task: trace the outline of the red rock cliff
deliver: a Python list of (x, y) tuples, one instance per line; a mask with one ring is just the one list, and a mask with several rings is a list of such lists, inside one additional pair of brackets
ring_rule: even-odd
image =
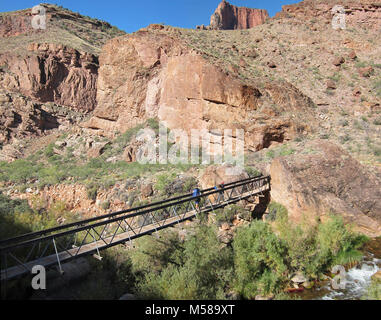
[(19, 92), (40, 102), (52, 102), (79, 110), (90, 111), (94, 109), (96, 105), (96, 86), (98, 71), (98, 58), (91, 54), (77, 51), (77, 50), (60, 45), (50, 44), (32, 44), (29, 48), (30, 55), (24, 58), (19, 57), (17, 54), (9, 53), (0, 55), (0, 65), (5, 66), (9, 71), (0, 83), (0, 87), (12, 92)]
[(254, 9), (242, 7), (237, 7), (230, 4), (224, 0), (219, 5), (215, 12), (211, 18), (210, 25), (211, 29), (222, 30), (244, 29), (248, 29), (253, 27), (264, 23), (269, 16), (267, 10), (261, 9)]

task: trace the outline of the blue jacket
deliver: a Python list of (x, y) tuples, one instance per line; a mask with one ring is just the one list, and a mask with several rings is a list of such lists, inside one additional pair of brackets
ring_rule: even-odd
[(193, 191), (193, 197), (196, 197), (201, 195), (200, 189), (199, 188), (195, 188)]

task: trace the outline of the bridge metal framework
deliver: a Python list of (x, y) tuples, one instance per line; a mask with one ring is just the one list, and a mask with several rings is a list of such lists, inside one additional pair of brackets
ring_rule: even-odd
[(62, 263), (72, 260), (85, 255), (92, 254), (97, 258), (101, 259), (100, 251), (120, 244), (129, 243), (132, 247), (132, 240), (184, 222), (226, 206), (254, 196), (264, 196), (265, 192), (270, 191), (270, 176), (257, 176), (227, 184), (221, 189), (210, 188), (201, 191), (198, 209), (195, 205), (196, 198), (188, 194), (134, 208), (84, 220), (0, 241), (1, 273), (1, 281), (6, 281), (20, 277), (31, 272), (34, 266), (41, 265), (47, 268), (56, 265), (62, 273)]

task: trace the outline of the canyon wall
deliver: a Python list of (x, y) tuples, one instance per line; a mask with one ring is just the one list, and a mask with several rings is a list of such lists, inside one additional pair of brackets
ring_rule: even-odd
[[(245, 129), (245, 141), (247, 149), (258, 150), (269, 146), (274, 142), (281, 142), (292, 139), (296, 135), (310, 130), (315, 121), (310, 111), (313, 106), (313, 102), (292, 85), (283, 81), (266, 81), (262, 85), (248, 84), (207, 61), (203, 56), (179, 40), (162, 33), (158, 33), (152, 27), (127, 36), (116, 38), (107, 43), (100, 56), (100, 64), (97, 95), (98, 106), (94, 111), (94, 115), (84, 126), (102, 135), (111, 136), (118, 132), (124, 132), (149, 118), (157, 118), (171, 129), (183, 129), (189, 133), (191, 129), (208, 129), (213, 136), (213, 129)], [(291, 114), (300, 112), (304, 113), (310, 121), (297, 122)], [(274, 104), (278, 110), (274, 112)]]
[(253, 27), (264, 23), (269, 17), (267, 10), (261, 9), (254, 9), (243, 7), (237, 7), (228, 3), (227, 1), (223, 0), (219, 5), (215, 12), (211, 17), (210, 24), (210, 29), (221, 30), (248, 29)]

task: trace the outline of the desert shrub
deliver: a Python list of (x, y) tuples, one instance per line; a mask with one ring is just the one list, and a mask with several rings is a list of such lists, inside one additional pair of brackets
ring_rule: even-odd
[(373, 154), (376, 156), (381, 156), (381, 148), (377, 147), (374, 147), (373, 150)]
[(235, 207), (229, 206), (222, 209), (216, 210), (216, 222), (220, 224), (226, 222), (230, 223), (234, 220), (236, 213)]
[(234, 251), (234, 261), (236, 276), (235, 288), (246, 298), (253, 298), (257, 294), (266, 294), (273, 293), (279, 288), (284, 280), (284, 273), (288, 270), (284, 260), (286, 252), (286, 248), (273, 232), (268, 224), (261, 221), (255, 221), (249, 226), (241, 228), (237, 233), (233, 243)]
[(6, 239), (22, 234), (26, 233), (30, 231), (30, 226), (23, 224), (15, 218), (15, 214), (21, 212), (28, 215), (32, 215), (32, 210), (29, 206), (27, 200), (13, 200), (0, 193), (0, 239)]
[(260, 175), (260, 173), (256, 168), (250, 167), (245, 167), (245, 170), (250, 177), (254, 177)]
[(38, 178), (37, 174), (41, 167), (40, 165), (30, 162), (26, 160), (19, 159), (11, 163), (1, 162), (0, 165), (0, 179), (4, 181), (9, 181), (21, 183), (26, 183), (28, 180)]
[(54, 165), (55, 166), (45, 167), (38, 171), (38, 176), (40, 183), (40, 187), (41, 187), (45, 185), (52, 185), (57, 184), (64, 180), (66, 177), (66, 173), (64, 169), (60, 166)]
[(152, 129), (153, 129), (157, 134), (159, 129), (159, 124), (158, 120), (153, 118), (148, 118), (146, 122), (148, 126)]
[[(226, 247), (221, 249), (215, 230), (206, 226), (202, 226), (196, 230), (195, 234), (191, 236), (181, 245), (173, 246), (169, 256), (176, 257), (176, 261), (171, 261), (163, 266), (165, 267), (160, 270), (158, 274), (154, 272), (146, 272), (143, 279), (138, 285), (137, 293), (140, 297), (152, 299), (219, 299), (224, 298), (224, 291), (232, 277), (233, 266), (231, 249)], [(160, 251), (155, 249), (156, 252)]]
[(110, 207), (110, 201), (106, 201), (104, 202), (103, 202), (101, 206), (103, 210), (108, 210)]
[(21, 200), (19, 199), (13, 200), (8, 197), (4, 195), (0, 192), (0, 215), (7, 215), (7, 214), (11, 215), (15, 213), (16, 212), (27, 212), (31, 213), (33, 211), (32, 210), (28, 204), (27, 200)]
[(119, 147), (117, 151), (122, 152), (127, 145), (129, 144), (132, 139), (140, 130), (144, 128), (144, 125), (139, 125), (135, 127), (127, 130), (127, 131), (117, 137), (114, 142)]
[(158, 176), (157, 181), (155, 185), (155, 189), (159, 191), (162, 195), (163, 194), (167, 193), (168, 189), (169, 188), (170, 188), (177, 176), (175, 173), (165, 173)]
[(279, 152), (279, 156), (286, 156), (291, 155), (295, 153), (295, 150), (286, 145), (282, 145)]
[(340, 143), (344, 144), (345, 143), (352, 140), (352, 138), (347, 134), (343, 136), (340, 136), (339, 139)]
[(342, 217), (332, 214), (327, 222), (319, 224), (318, 228), (317, 237), (318, 246), (320, 255), (332, 265), (335, 264), (351, 264), (360, 260), (363, 255), (358, 250), (363, 244), (369, 240), (366, 236), (354, 233), (349, 226), (345, 225)]
[(143, 237), (137, 240), (136, 241), (136, 249), (131, 251), (131, 258), (134, 272), (146, 273), (150, 272), (156, 274), (167, 267), (169, 263), (177, 264), (181, 264), (182, 262), (178, 253), (182, 251), (183, 247), (176, 233), (170, 230), (164, 230), (160, 232), (160, 239), (158, 239), (154, 236)]
[(183, 186), (183, 193), (187, 193), (194, 189), (198, 184), (198, 180), (194, 177), (189, 177), (185, 179)]
[(377, 80), (374, 84), (373, 86), (373, 90), (375, 91), (376, 96), (381, 97), (381, 80)]
[(276, 202), (272, 201), (269, 205), (268, 207), (269, 217), (268, 216), (269, 221), (275, 221), (276, 217), (279, 216), (287, 216), (288, 212), (286, 208), (282, 205)]
[(95, 201), (97, 197), (98, 191), (98, 187), (95, 185), (91, 184), (87, 186), (86, 189), (88, 199)]
[(372, 281), (365, 294), (362, 298), (364, 300), (381, 300), (381, 282)]
[(381, 117), (379, 117), (377, 118), (373, 121), (374, 126), (375, 125), (381, 125)]
[(306, 226), (296, 225), (289, 221), (288, 218), (287, 213), (282, 212), (276, 216), (276, 227), (279, 233), (279, 236), (287, 247), (287, 254), (285, 258), (287, 262), (289, 273), (291, 274), (295, 272), (300, 271), (306, 275), (309, 276), (315, 277), (324, 266), (320, 266), (322, 262), (319, 255), (316, 240), (316, 230), (312, 227), (308, 225)]
[(276, 217), (276, 227), (279, 233), (279, 237), (283, 241), (287, 248), (287, 254), (286, 259), (289, 271), (292, 273), (299, 271), (312, 278), (316, 278), (322, 273), (327, 271), (333, 266), (337, 264), (343, 265), (352, 264), (361, 260), (362, 254), (357, 250), (368, 240), (365, 236), (359, 235), (351, 231), (349, 227), (345, 225), (341, 217), (332, 215), (326, 222), (322, 223), (312, 224), (308, 222), (296, 225), (289, 221), (287, 215), (283, 214)]
[(45, 209), (46, 204), (37, 204), (37, 200), (32, 201), (32, 209), (29, 205), (27, 200), (13, 200), (6, 196), (0, 193), (0, 238), (4, 239), (13, 237), (27, 233), (41, 230), (56, 226), (57, 224), (57, 219), (61, 217), (65, 217), (67, 223), (73, 221), (77, 218), (72, 214), (67, 211), (64, 202), (57, 202), (51, 205), (49, 209)]
[(45, 150), (44, 153), (47, 158), (49, 158), (55, 155), (54, 150), (54, 144), (52, 143), (48, 145)]
[(275, 154), (274, 150), (269, 150), (271, 151), (266, 152), (266, 157), (270, 159), (271, 159), (275, 158), (276, 154)]

